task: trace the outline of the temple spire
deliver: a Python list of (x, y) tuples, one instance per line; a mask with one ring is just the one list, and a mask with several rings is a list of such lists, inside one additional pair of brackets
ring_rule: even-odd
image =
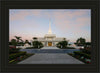
[(48, 34), (52, 34), (51, 27), (51, 22), (49, 22), (49, 27)]

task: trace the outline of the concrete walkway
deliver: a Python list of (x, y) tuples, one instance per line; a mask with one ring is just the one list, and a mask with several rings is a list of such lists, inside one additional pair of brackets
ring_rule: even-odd
[(33, 53), (31, 54), (36, 53), (34, 54), (39, 53), (64, 53), (62, 54), (67, 53), (73, 53), (75, 51), (81, 51), (78, 49), (20, 49), (20, 51), (24, 51), (28, 53)]
[(60, 54), (54, 53), (38, 53), (40, 54), (36, 54), (18, 63), (19, 64), (84, 64), (84, 63), (78, 60), (67, 54), (63, 54), (59, 53)]
[(56, 47), (42, 47), (44, 48), (40, 48), (43, 49), (60, 49)]

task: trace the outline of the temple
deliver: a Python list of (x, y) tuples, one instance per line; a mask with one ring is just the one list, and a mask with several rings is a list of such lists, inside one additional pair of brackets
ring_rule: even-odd
[(56, 34), (52, 34), (51, 26), (51, 22), (49, 22), (49, 28), (48, 33), (44, 35), (44, 37), (39, 38), (41, 37), (37, 37), (37, 39), (33, 39), (33, 41), (39, 41), (43, 43), (43, 45), (47, 47), (47, 46), (51, 47), (49, 46), (56, 46), (56, 45), (58, 42), (66, 40), (66, 38), (62, 37), (56, 37)]

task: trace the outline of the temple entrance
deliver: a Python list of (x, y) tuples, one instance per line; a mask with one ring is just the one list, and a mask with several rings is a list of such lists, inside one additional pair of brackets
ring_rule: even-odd
[(52, 46), (52, 42), (48, 42), (48, 46)]

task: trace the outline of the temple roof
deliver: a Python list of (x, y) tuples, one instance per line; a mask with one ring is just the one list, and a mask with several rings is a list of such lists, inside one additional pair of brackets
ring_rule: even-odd
[(54, 34), (47, 34), (43, 37), (56, 37), (56, 35)]

